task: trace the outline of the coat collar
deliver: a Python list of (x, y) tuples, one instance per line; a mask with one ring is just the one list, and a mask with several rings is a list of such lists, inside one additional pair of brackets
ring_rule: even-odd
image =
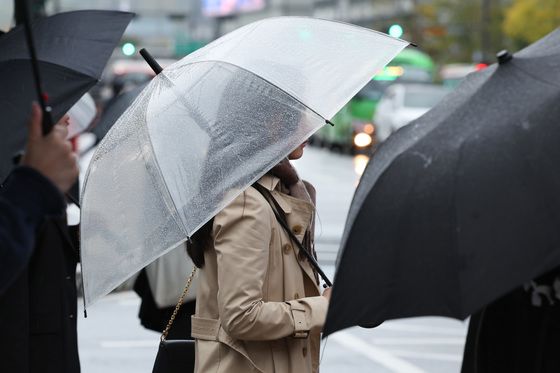
[(266, 174), (260, 178), (257, 182), (258, 183), (264, 187), (271, 191), (275, 190), (278, 185), (279, 187), (280, 180), (278, 177), (268, 174)]
[(277, 177), (266, 173), (263, 177), (256, 182), (269, 190), (273, 195), (285, 214), (290, 214), (292, 211), (292, 207), (291, 203), (284, 198), (281, 192), (281, 186), (280, 179)]

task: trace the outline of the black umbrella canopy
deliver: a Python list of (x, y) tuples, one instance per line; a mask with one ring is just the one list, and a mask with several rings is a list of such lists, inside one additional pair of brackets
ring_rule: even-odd
[[(472, 75), (454, 92), (426, 115), (391, 136), (373, 157), (363, 176), (351, 206), (325, 328), (326, 335), (349, 326), (376, 324), (388, 319), (429, 315), (447, 316), (462, 319), (494, 299), (526, 281), (560, 264), (560, 172), (557, 166), (560, 160), (560, 29), (514, 56), (512, 60)], [(545, 76), (533, 69), (540, 66), (548, 69)]]
[[(133, 14), (126, 12), (90, 10), (61, 13), (35, 21), (32, 25), (42, 82), (42, 87), (48, 96), (48, 103), (52, 108), (53, 119), (57, 121), (72, 107), (75, 102), (99, 80), (104, 67), (113, 50), (118, 43)], [(0, 86), (0, 104), (3, 114), (0, 130), (0, 180), (4, 178), (12, 167), (12, 156), (23, 148), (26, 136), (26, 122), (32, 101), (37, 101), (32, 72), (29, 51), (27, 45), (23, 26), (18, 26), (0, 37), (0, 75), (2, 82)]]
[(119, 94), (108, 101), (99, 120), (90, 131), (95, 134), (98, 142), (102, 140), (118, 119), (132, 103), (140, 93), (147, 85), (148, 83), (146, 82), (125, 92)]

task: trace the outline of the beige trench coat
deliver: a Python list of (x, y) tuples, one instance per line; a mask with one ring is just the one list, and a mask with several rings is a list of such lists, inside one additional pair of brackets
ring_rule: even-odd
[[(320, 290), (315, 274), (306, 260), (300, 257), (298, 247), (292, 245), (288, 236), (278, 222), (269, 204), (257, 190), (250, 187), (215, 217), (213, 227), (214, 249), (205, 252), (205, 267), (199, 271), (196, 314), (192, 318), (192, 335), (196, 340), (196, 373), (230, 373), (263, 372), (302, 373), (318, 371), (320, 339), (320, 331), (324, 322), (328, 305), (327, 299), (320, 295)], [(313, 217), (314, 207), (309, 203), (280, 192), (279, 178), (266, 175), (257, 182), (269, 189), (286, 214), (289, 226), (301, 241)]]

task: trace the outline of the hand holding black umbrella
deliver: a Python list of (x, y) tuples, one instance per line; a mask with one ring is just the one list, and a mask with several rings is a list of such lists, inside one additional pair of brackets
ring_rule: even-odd
[[(48, 132), (52, 127), (99, 79), (108, 59), (133, 15), (132, 13), (100, 10), (62, 13), (36, 20), (32, 24), (27, 17), (22, 25), (16, 27), (0, 37), (0, 74), (2, 81), (0, 88), (0, 105), (3, 111), (2, 127), (0, 125), (0, 179), (4, 179), (13, 166), (12, 157), (22, 149), (26, 138), (25, 122), (31, 101), (39, 101), (44, 113), (44, 133)], [(28, 5), (23, 1), (22, 6)]]
[[(47, 105), (48, 96), (42, 89), (40, 73), (32, 30), (31, 26), (29, 9), (28, 7), (27, 0), (23, 0), (21, 4), (23, 12), (23, 17), (26, 40), (29, 50), (35, 86), (37, 92), (37, 96), (42, 112), (42, 132), (44, 136), (48, 135), (52, 129), (54, 125), (51, 113), (51, 107)], [(79, 206), (79, 202), (73, 197), (71, 193), (66, 193), (67, 198), (77, 206)]]

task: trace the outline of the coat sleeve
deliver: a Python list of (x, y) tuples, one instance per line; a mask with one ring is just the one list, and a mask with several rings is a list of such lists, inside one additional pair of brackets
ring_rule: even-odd
[(325, 320), (328, 303), (327, 298), (320, 296), (303, 298), (286, 302), (264, 302), (262, 290), (268, 269), (269, 250), (274, 216), (268, 202), (256, 191), (250, 188), (217, 215), (214, 222), (214, 244), (217, 256), (218, 284), (218, 304), (222, 326), (231, 337), (241, 340), (274, 340), (290, 336), (305, 336), (306, 332), (320, 330)]
[(35, 170), (25, 167), (17, 167), (8, 177), (0, 192), (0, 296), (6, 290), (27, 264), (31, 255), (35, 239), (35, 231), (38, 225), (46, 215), (55, 215), (64, 213), (65, 202), (62, 194), (51, 182)]

